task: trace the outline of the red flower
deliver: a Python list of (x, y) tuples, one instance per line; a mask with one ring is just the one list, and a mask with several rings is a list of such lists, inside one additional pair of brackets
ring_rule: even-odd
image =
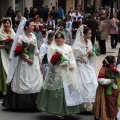
[(14, 52), (15, 52), (15, 55), (19, 55), (23, 50), (23, 45), (19, 44), (21, 45), (17, 46)]
[(61, 54), (57, 52), (57, 53), (52, 56), (51, 61), (52, 65), (55, 65), (61, 61), (61, 57), (62, 55)]
[(81, 24), (81, 20), (77, 20), (79, 21), (76, 21), (79, 26)]
[(116, 69), (114, 68), (113, 68), (112, 71), (118, 73), (120, 72)]
[(12, 38), (8, 38), (4, 41), (7, 42), (12, 42), (14, 40)]

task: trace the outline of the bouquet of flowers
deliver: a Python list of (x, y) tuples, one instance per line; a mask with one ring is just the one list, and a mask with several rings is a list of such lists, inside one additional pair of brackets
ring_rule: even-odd
[(94, 45), (93, 46), (92, 51), (97, 55), (95, 56), (99, 56), (101, 54), (100, 49), (98, 46)]
[(117, 89), (117, 87), (116, 83), (118, 82), (117, 79), (119, 76), (119, 71), (115, 69), (111, 69), (113, 70), (109, 70), (106, 72), (107, 78), (114, 79), (115, 80), (114, 83), (109, 84), (107, 90), (107, 95), (112, 95), (112, 91), (113, 87), (115, 89)]
[(0, 45), (5, 45), (10, 47), (5, 49), (7, 54), (11, 53), (10, 52), (13, 41), (13, 39), (9, 37), (10, 38), (8, 38), (5, 40), (0, 41)]
[(17, 56), (22, 55), (29, 59), (33, 60), (34, 58), (34, 54), (35, 46), (32, 44), (28, 44), (24, 42), (21, 43), (23, 44), (18, 45), (15, 50), (14, 52), (16, 57)]
[(65, 61), (67, 61), (69, 64), (69, 62), (63, 55), (58, 52), (57, 52), (52, 56), (51, 61), (52, 65), (58, 65), (64, 62)]
[(8, 53), (9, 55), (13, 41), (13, 39), (12, 38), (8, 38), (4, 41), (4, 45), (10, 46), (10, 48), (6, 49), (6, 53)]

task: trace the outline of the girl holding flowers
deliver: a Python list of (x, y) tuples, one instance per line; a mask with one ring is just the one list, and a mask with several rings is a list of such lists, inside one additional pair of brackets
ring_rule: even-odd
[(70, 46), (65, 44), (65, 37), (63, 33), (59, 32), (55, 34), (55, 38), (54, 39), (50, 45), (48, 49), (48, 51), (47, 56), (48, 54), (49, 69), (44, 82), (41, 90), (37, 98), (37, 101), (36, 101), (38, 109), (49, 113), (59, 115), (59, 116), (73, 114), (82, 112), (81, 111), (81, 107), (80, 105), (82, 102), (80, 95), (80, 91), (79, 90), (76, 66), (75, 58), (74, 58), (72, 50)]
[(0, 56), (0, 92), (6, 92), (7, 89), (6, 84), (6, 79), (8, 72), (10, 62), (9, 55), (10, 50), (13, 42), (14, 36), (15, 38), (15, 33), (12, 28), (12, 23), (10, 18), (4, 18), (2, 22), (2, 24), (0, 30), (0, 47), (1, 51)]
[(118, 70), (115, 69), (116, 63), (115, 57), (110, 55), (110, 56), (105, 57), (105, 58), (102, 63), (103, 63), (103, 66), (102, 66), (98, 76), (98, 83), (99, 83), (96, 93), (96, 97), (94, 107), (94, 112), (95, 120), (100, 120), (98, 119), (105, 120), (117, 120), (118, 106), (118, 90), (119, 86), (118, 88), (119, 78), (120, 76)]

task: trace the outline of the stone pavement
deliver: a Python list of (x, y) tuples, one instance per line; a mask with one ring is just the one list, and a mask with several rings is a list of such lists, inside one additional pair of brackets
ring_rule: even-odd
[[(108, 55), (114, 55), (116, 58), (117, 60), (118, 52), (118, 51), (120, 47), (120, 43), (118, 43), (117, 47), (114, 49), (111, 48), (110, 41), (111, 43), (110, 39), (110, 37), (106, 42), (106, 49), (107, 53), (104, 55), (100, 55), (96, 57), (96, 62), (94, 67), (97, 75), (98, 75), (100, 68), (101, 68), (103, 59)], [(96, 43), (97, 45), (97, 42)]]

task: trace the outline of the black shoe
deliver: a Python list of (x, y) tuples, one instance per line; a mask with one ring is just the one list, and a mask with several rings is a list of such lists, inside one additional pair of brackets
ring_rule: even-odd
[(113, 47), (111, 48), (113, 49), (117, 47), (115, 46)]

